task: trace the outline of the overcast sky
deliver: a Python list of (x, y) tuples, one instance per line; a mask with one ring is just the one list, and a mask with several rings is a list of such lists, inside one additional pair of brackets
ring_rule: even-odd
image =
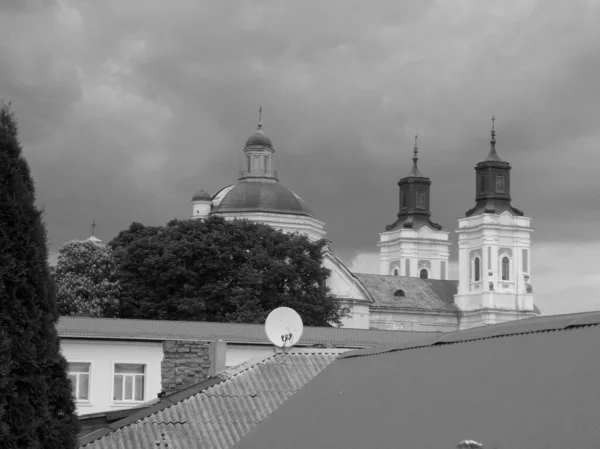
[(503, 1), (461, 0), (418, 1), (292, 0), (251, 1), (235, 0), (0, 0), (0, 99), (11, 101), (20, 121), (22, 143), (36, 181), (38, 204), (44, 205), (52, 255), (66, 240), (89, 237), (91, 221), (97, 222), (96, 235), (106, 242), (135, 220), (151, 226), (191, 215), (190, 197), (200, 188), (212, 193), (237, 181), (244, 141), (256, 128), (258, 106), (262, 101), (264, 129), (276, 148), (275, 161), (282, 183), (304, 198), (327, 229), (335, 251), (356, 271), (378, 272), (377, 234), (394, 221), (398, 204), (398, 180), (410, 171), (413, 136), (418, 129), (421, 171), (432, 179), (432, 218), (450, 232), (474, 202), (474, 165), (488, 154), (491, 115), (495, 113), (499, 155), (512, 163), (512, 201), (533, 223), (532, 281), (537, 304), (545, 314), (600, 309), (600, 232), (600, 179), (597, 173), (600, 156), (600, 0), (507, 0)]

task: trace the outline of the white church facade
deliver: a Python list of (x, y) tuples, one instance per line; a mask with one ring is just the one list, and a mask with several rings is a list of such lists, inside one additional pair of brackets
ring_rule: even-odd
[[(500, 159), (495, 148), (495, 130), (492, 126), (490, 151), (486, 159), (476, 165), (477, 190), (475, 206), (458, 221), (459, 258), (458, 281), (449, 279), (449, 233), (431, 219), (430, 202), (431, 179), (422, 174), (418, 166), (418, 149), (416, 136), (412, 168), (408, 175), (399, 181), (399, 210), (396, 221), (380, 234), (380, 259), (379, 274), (352, 273), (328, 247), (324, 257), (324, 264), (331, 272), (328, 284), (332, 294), (351, 311), (343, 323), (345, 328), (427, 331), (450, 331), (535, 316), (541, 313), (534, 304), (531, 283), (530, 262), (531, 220), (511, 205), (510, 188), (510, 164)], [(237, 183), (225, 187), (212, 196), (202, 189), (192, 197), (192, 218), (203, 219), (214, 214), (230, 219), (245, 219), (268, 224), (281, 231), (304, 233), (313, 241), (326, 237), (325, 223), (317, 219), (307, 203), (299, 196), (281, 184), (274, 166), (274, 147), (270, 138), (265, 135), (259, 118), (258, 129), (248, 139), (243, 149), (244, 163)]]

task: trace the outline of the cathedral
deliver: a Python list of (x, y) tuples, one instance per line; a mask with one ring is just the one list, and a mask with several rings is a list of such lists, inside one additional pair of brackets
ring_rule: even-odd
[[(476, 204), (458, 220), (458, 281), (448, 279), (450, 235), (431, 219), (430, 200), (431, 180), (421, 172), (418, 166), (418, 144), (415, 136), (412, 170), (399, 181), (399, 211), (393, 224), (386, 226), (379, 239), (380, 257), (379, 274), (352, 273), (328, 248), (324, 255), (324, 264), (331, 272), (328, 282), (331, 292), (350, 312), (343, 322), (346, 328), (428, 331), (450, 331), (515, 320), (539, 315), (540, 311), (534, 304), (530, 269), (531, 219), (511, 205), (510, 186), (510, 163), (501, 159), (496, 150), (496, 137), (492, 119), (489, 155), (475, 166)], [(225, 187), (212, 196), (201, 189), (192, 198), (192, 219), (203, 219), (214, 213), (227, 219), (245, 219), (265, 223), (285, 232), (301, 232), (315, 241), (326, 236), (325, 223), (317, 219), (308, 204), (298, 195), (281, 184), (274, 166), (274, 147), (270, 138), (265, 135), (260, 118), (257, 129), (247, 140), (243, 150), (244, 164), (237, 183)]]

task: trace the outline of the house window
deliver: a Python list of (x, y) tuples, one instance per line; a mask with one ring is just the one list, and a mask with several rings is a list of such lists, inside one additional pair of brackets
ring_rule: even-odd
[(410, 259), (406, 259), (405, 262), (405, 276), (410, 276)]
[(428, 279), (428, 271), (425, 269), (421, 269), (419, 275), (420, 278), (424, 279)]
[(119, 363), (114, 365), (114, 388), (113, 399), (116, 401), (143, 401), (145, 390), (144, 386), (145, 382), (145, 365), (141, 364), (135, 364)]
[(76, 401), (88, 401), (89, 399), (90, 363), (72, 362), (68, 364), (68, 376), (71, 381), (73, 391), (73, 395)]
[(499, 193), (503, 193), (505, 192), (504, 177), (503, 175), (496, 175), (496, 192)]
[(417, 191), (416, 194), (416, 207), (419, 208), (424, 209), (425, 207), (425, 191)]
[(406, 209), (407, 207), (407, 193), (404, 191), (402, 191), (401, 194), (401, 207), (402, 209)]
[(479, 189), (480, 193), (484, 193), (485, 191), (485, 178), (482, 174), (479, 178)]
[(249, 155), (246, 157), (247, 161), (247, 171), (250, 172), (251, 170), (251, 159)]
[(396, 267), (393, 271), (393, 276), (397, 276), (399, 275), (399, 271)]
[(510, 261), (508, 257), (503, 257), (502, 262), (502, 280), (504, 281), (508, 281), (509, 279), (509, 275)]
[(474, 260), (474, 274), (473, 278), (475, 282), (481, 281), (480, 280), (480, 259), (481, 258), (477, 257)]

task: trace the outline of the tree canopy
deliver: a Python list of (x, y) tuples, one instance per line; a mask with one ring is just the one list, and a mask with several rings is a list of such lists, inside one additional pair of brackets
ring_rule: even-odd
[(117, 267), (110, 247), (102, 245), (92, 240), (79, 241), (74, 240), (64, 244), (59, 250), (58, 260), (53, 272), (57, 290), (57, 301), (59, 313), (63, 315), (70, 315), (78, 313), (84, 313), (94, 316), (102, 316), (109, 317), (118, 315), (118, 297), (120, 293), (120, 286), (116, 276)]
[(46, 232), (41, 213), (35, 206), (34, 182), (18, 141), (18, 129), (16, 121), (8, 106), (4, 104), (0, 109), (0, 446), (4, 449), (31, 448), (76, 448), (77, 423), (71, 385), (66, 373), (67, 363), (60, 353), (59, 340), (55, 325), (58, 318), (54, 288), (48, 266)]
[(299, 313), (306, 325), (322, 326), (339, 323), (344, 313), (325, 285), (330, 271), (322, 266), (325, 239), (313, 243), (304, 235), (283, 233), (267, 225), (241, 220), (227, 221), (221, 217), (212, 216), (205, 220), (172, 221), (164, 227), (146, 227), (136, 222), (109, 243), (117, 262), (119, 280), (122, 287), (120, 317), (155, 319), (263, 323), (270, 311), (279, 306), (291, 307)]

